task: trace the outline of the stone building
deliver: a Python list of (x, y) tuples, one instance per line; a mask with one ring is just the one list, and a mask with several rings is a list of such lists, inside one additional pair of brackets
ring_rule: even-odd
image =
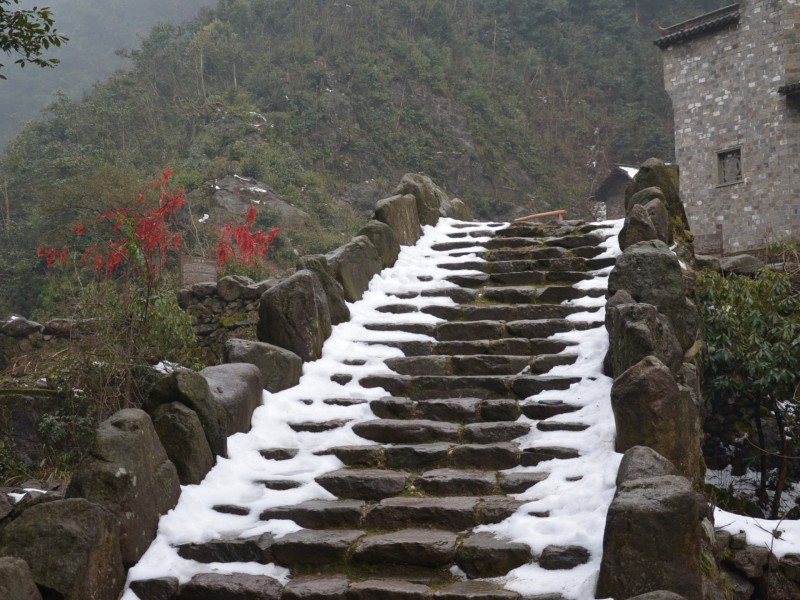
[(692, 231), (697, 235), (704, 236), (722, 233), (724, 252), (735, 252), (761, 247), (774, 241), (800, 238), (800, 0), (744, 0), (669, 28), (658, 27), (661, 37), (654, 42), (662, 51), (665, 87), (671, 98), (674, 112), (676, 158), (681, 174), (681, 191)]

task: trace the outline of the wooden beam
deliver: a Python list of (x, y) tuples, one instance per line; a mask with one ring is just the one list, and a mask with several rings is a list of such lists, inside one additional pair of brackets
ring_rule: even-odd
[(564, 209), (549, 211), (521, 217), (514, 219), (514, 222), (521, 222), (530, 220), (538, 218), (542, 218), (546, 217), (557, 216), (559, 221), (563, 221), (565, 215), (567, 211)]

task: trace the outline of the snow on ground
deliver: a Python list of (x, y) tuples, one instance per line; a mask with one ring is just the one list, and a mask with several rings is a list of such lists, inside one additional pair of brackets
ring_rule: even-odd
[[(443, 279), (448, 275), (475, 273), (469, 270), (455, 271), (436, 268), (437, 263), (483, 260), (476, 254), (447, 259), (431, 250), (432, 245), (450, 240), (446, 234), (456, 231), (456, 221), (442, 218), (437, 226), (425, 226), (423, 238), (414, 247), (403, 247), (396, 266), (375, 276), (362, 300), (350, 305), (352, 320), (335, 327), (319, 360), (305, 364), (299, 385), (278, 393), (264, 392), (264, 404), (254, 412), (252, 431), (228, 438), (229, 458), (219, 461), (200, 485), (184, 486), (177, 506), (161, 519), (156, 540), (129, 574), (129, 580), (175, 575), (182, 583), (201, 572), (268, 574), (286, 582), (289, 571), (278, 566), (248, 563), (202, 564), (177, 556), (174, 545), (270, 532), (279, 537), (300, 529), (293, 521), (261, 521), (258, 516), (266, 508), (334, 497), (314, 481), (314, 477), (343, 466), (337, 458), (314, 454), (332, 447), (370, 443), (351, 432), (353, 423), (375, 418), (367, 404), (344, 406), (324, 404), (323, 399), (338, 398), (376, 399), (387, 394), (381, 389), (362, 389), (356, 381), (366, 374), (390, 373), (383, 359), (403, 355), (397, 348), (364, 343), (371, 340), (432, 340), (428, 336), (403, 332), (388, 333), (365, 330), (364, 324), (381, 322), (434, 323), (442, 320), (423, 313), (388, 314), (375, 309), (389, 303), (453, 305), (451, 298), (416, 298), (399, 300), (394, 294), (453, 286)], [(542, 392), (531, 400), (558, 399), (584, 407), (579, 411), (557, 418), (591, 425), (583, 432), (532, 432), (520, 439), (522, 446), (567, 446), (581, 451), (576, 459), (547, 461), (534, 468), (518, 467), (509, 471), (548, 470), (551, 476), (516, 497), (526, 503), (509, 520), (480, 528), (529, 545), (536, 554), (549, 544), (580, 545), (591, 551), (591, 561), (568, 572), (543, 570), (535, 564), (524, 565), (500, 580), (511, 590), (559, 593), (572, 600), (592, 600), (600, 563), (606, 512), (615, 492), (615, 479), (621, 455), (614, 452), (614, 425), (610, 402), (611, 379), (600, 373), (608, 342), (605, 327), (557, 334), (553, 338), (579, 342), (564, 352), (579, 353), (574, 365), (555, 367), (549, 374), (583, 377), (567, 391)], [(289, 428), (288, 422), (321, 421), (350, 418), (350, 424), (324, 433), (298, 433)], [(569, 318), (576, 321), (604, 319), (604, 297), (569, 301), (588, 309)], [(288, 461), (264, 460), (258, 450), (277, 447), (298, 448), (298, 454)], [(614, 220), (612, 228), (599, 230), (609, 236), (602, 257), (619, 255), (616, 237), (623, 222)], [(257, 481), (283, 478), (303, 482), (299, 488), (281, 491), (267, 489)], [(594, 279), (579, 283), (577, 287), (605, 289), (610, 268), (597, 271)], [(248, 517), (214, 512), (213, 505), (232, 504), (251, 508)], [(353, 374), (353, 379), (343, 386), (330, 380), (331, 373)], [(475, 229), (501, 229), (504, 225), (474, 224)], [(475, 253), (484, 251), (480, 244), (489, 238), (475, 238)], [(528, 513), (549, 511), (549, 517), (536, 518)], [(135, 600), (135, 595), (128, 589), (122, 600)]]

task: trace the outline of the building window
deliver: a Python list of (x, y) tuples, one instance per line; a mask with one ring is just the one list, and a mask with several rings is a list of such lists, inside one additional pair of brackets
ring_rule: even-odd
[(741, 155), (741, 148), (731, 148), (717, 152), (717, 185), (726, 185), (743, 182), (743, 177)]

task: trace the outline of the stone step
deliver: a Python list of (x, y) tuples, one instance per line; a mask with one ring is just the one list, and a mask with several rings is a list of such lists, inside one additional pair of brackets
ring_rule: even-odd
[(563, 257), (559, 258), (537, 259), (501, 260), (497, 261), (487, 260), (465, 260), (457, 262), (449, 262), (437, 264), (438, 268), (453, 271), (475, 271), (486, 274), (522, 272), (527, 271), (584, 271), (588, 268), (592, 269), (603, 268), (597, 266), (589, 267), (591, 261), (599, 261), (605, 259), (585, 259), (581, 257)]
[(470, 496), (497, 495), (502, 493), (499, 486), (498, 477), (496, 471), (455, 469), (449, 468), (442, 468), (424, 472), (413, 479), (411, 486), (412, 490), (424, 493), (430, 496)]
[(494, 262), (520, 260), (533, 260), (563, 258), (567, 256), (567, 252), (564, 248), (550, 247), (530, 244), (530, 239), (528, 245), (523, 247), (498, 247), (489, 249), (484, 256), (485, 259)]
[(514, 338), (509, 338), (474, 341), (464, 341), (442, 342), (430, 347), (431, 354), (442, 355), (459, 355), (463, 356), (476, 355), (487, 355), (494, 356), (498, 355), (531, 357), (548, 354), (557, 354), (576, 344), (572, 342), (542, 339)]
[(562, 270), (558, 271), (526, 270), (526, 271), (502, 273), (492, 273), (481, 285), (491, 284), (507, 286), (534, 285), (575, 283), (579, 281), (591, 279), (595, 276), (592, 273), (583, 271), (566, 271)]
[(512, 422), (490, 422), (470, 423), (462, 427), (457, 424), (439, 421), (415, 419), (411, 420), (399, 419), (377, 419), (355, 424), (352, 431), (362, 438), (383, 444), (399, 443), (404, 444), (421, 444), (433, 442), (461, 442), (481, 444), (489, 444), (508, 441), (526, 434), (530, 429), (530, 423)]
[(455, 561), (459, 568), (471, 579), (497, 577), (505, 575), (510, 571), (529, 562), (533, 559), (530, 549), (527, 545), (500, 539), (488, 532), (470, 534), (459, 546)]
[(455, 397), (478, 397), (486, 399), (517, 398), (524, 399), (547, 390), (564, 390), (581, 380), (577, 377), (564, 377), (543, 375), (495, 376), (460, 376), (456, 377), (436, 376), (374, 375), (364, 377), (358, 382), (365, 388), (384, 388), (390, 395), (408, 397), (417, 400), (446, 396)]
[(413, 291), (393, 294), (392, 297), (402, 300), (407, 300), (417, 298), (438, 298), (447, 297), (457, 303), (467, 303), (476, 300), (479, 294), (475, 290), (458, 287), (449, 287), (440, 289), (426, 290), (419, 292)]
[(542, 287), (520, 286), (506, 286), (502, 287), (483, 287), (479, 295), (481, 299), (490, 302), (509, 304), (559, 303), (589, 296), (597, 297), (605, 294), (605, 290), (582, 290), (567, 286), (546, 286)]
[(527, 417), (533, 420), (544, 420), (557, 415), (566, 414), (580, 410), (581, 406), (572, 405), (559, 400), (542, 400), (542, 401), (523, 403), (521, 406), (522, 413)]
[(589, 270), (597, 270), (605, 268), (614, 266), (616, 262), (616, 257), (608, 257), (606, 258), (594, 258), (586, 260), (586, 265)]
[(403, 443), (408, 444), (438, 442), (458, 442), (461, 436), (461, 428), (459, 424), (428, 420), (376, 419), (355, 424), (352, 429), (355, 434), (367, 440), (385, 444), (390, 443)]
[[(390, 531), (410, 527), (429, 527), (451, 531), (462, 531), (479, 525), (496, 523), (510, 516), (522, 503), (518, 501), (512, 501), (506, 504), (504, 510), (494, 501), (477, 496), (457, 496), (451, 497), (416, 498), (412, 497), (392, 498), (385, 499), (368, 508), (363, 520), (364, 527), (376, 530)], [(485, 506), (490, 510), (484, 511)]]
[(266, 533), (259, 536), (247, 538), (238, 538), (226, 540), (217, 540), (212, 542), (184, 544), (176, 548), (178, 555), (185, 559), (203, 563), (256, 562), (262, 564), (267, 564), (273, 561), (271, 550), (275, 540), (274, 535)]
[[(322, 451), (321, 454), (333, 454), (348, 467), (359, 468), (395, 468), (415, 470), (430, 468), (434, 466), (465, 469), (484, 468), (501, 470), (515, 467), (520, 464), (521, 451), (517, 445), (511, 442), (499, 441), (500, 442), (459, 444), (441, 443), (357, 446), (341, 446)], [(504, 429), (498, 427), (498, 432), (505, 433)]]
[(605, 240), (605, 236), (598, 233), (589, 233), (582, 235), (569, 235), (561, 237), (554, 237), (545, 239), (544, 243), (550, 246), (572, 249), (590, 246), (597, 246)]
[(515, 472), (511, 473), (503, 474), (500, 484), (501, 489), (506, 493), (510, 494), (521, 493), (540, 482), (546, 480), (549, 474), (541, 472)]
[(438, 252), (449, 252), (455, 250), (460, 250), (480, 246), (473, 240), (464, 240), (462, 241), (458, 241), (438, 243), (431, 246), (431, 250)]
[(343, 560), (351, 549), (360, 539), (365, 537), (365, 532), (360, 530), (332, 530), (304, 529), (286, 535), (276, 540), (272, 546), (272, 554), (275, 562), (285, 567), (296, 567), (300, 565), (325, 565)]
[(359, 470), (341, 469), (315, 477), (315, 481), (325, 489), (339, 498), (350, 499), (376, 500), (401, 494), (404, 490), (406, 483), (410, 477), (409, 472), (377, 469), (363, 469)]
[(599, 308), (589, 308), (585, 307), (550, 304), (495, 304), (491, 305), (430, 306), (425, 307), (420, 311), (449, 321), (507, 321), (557, 319), (563, 319), (572, 314), (580, 312), (596, 312)]
[(488, 355), (476, 354), (478, 355), (440, 355), (390, 358), (384, 361), (387, 367), (398, 374), (415, 376), (420, 375), (454, 376), (467, 375), (516, 375), (530, 366), (531, 360), (530, 356)]
[(400, 397), (385, 397), (370, 402), (370, 408), (381, 419), (426, 419), (436, 421), (445, 421), (463, 423), (471, 423), (485, 421), (515, 421), (521, 416), (517, 401), (510, 399), (450, 398), (441, 398), (418, 401)]
[(576, 450), (571, 448), (559, 447), (535, 447), (523, 449), (520, 462), (524, 466), (537, 466), (543, 462), (556, 459), (562, 460), (576, 458), (581, 454)]
[(260, 515), (260, 519), (265, 521), (273, 519), (284, 520), (292, 520), (300, 526), (309, 529), (357, 529), (361, 526), (362, 516), (366, 506), (365, 501), (346, 499), (344, 500), (312, 500), (289, 506), (281, 506), (265, 509)]
[(457, 536), (451, 531), (420, 528), (416, 529), (405, 529), (394, 532), (369, 535), (360, 540), (353, 551), (352, 560), (364, 563), (378, 565), (406, 565), (433, 568), (449, 565), (454, 560), (458, 542)]
[(537, 424), (537, 429), (544, 432), (563, 431), (568, 431), (577, 432), (586, 430), (589, 426), (587, 424), (578, 422), (566, 422), (546, 421), (542, 421)]
[(530, 354), (556, 353), (561, 351), (567, 347), (568, 343), (545, 339), (557, 333), (569, 331), (575, 328), (576, 324), (563, 318), (549, 319), (522, 320), (509, 322), (493, 320), (478, 320), (440, 323), (433, 333), (439, 342), (467, 342), (476, 341), (488, 348), (506, 338), (531, 340)]
[(372, 331), (395, 332), (397, 331), (417, 334), (433, 336), (436, 330), (436, 324), (432, 323), (399, 323), (389, 322), (387, 323), (372, 323), (364, 325), (365, 329)]

